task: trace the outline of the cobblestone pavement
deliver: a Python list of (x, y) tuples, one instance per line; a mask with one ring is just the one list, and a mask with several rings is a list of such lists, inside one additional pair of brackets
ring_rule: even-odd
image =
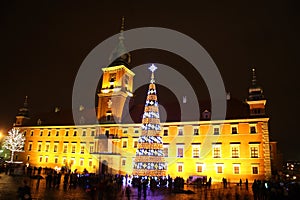
[(78, 187), (75, 189), (70, 189), (64, 190), (62, 185), (58, 188), (53, 189), (55, 188), (46, 189), (46, 183), (45, 179), (41, 179), (40, 182), (39, 187), (40, 188), (36, 189), (37, 180), (35, 179), (30, 179), (26, 177), (20, 176), (12, 176), (6, 175), (2, 173), (1, 175), (0, 173), (0, 200), (14, 200), (18, 199), (17, 196), (18, 187), (23, 186), (23, 180), (27, 180), (28, 184), (31, 188), (31, 192), (32, 194), (33, 200), (51, 200), (53, 199), (58, 200), (62, 199), (67, 200), (76, 200), (74, 199), (83, 200), (87, 200), (91, 199), (88, 194), (84, 192), (82, 188)]
[[(55, 188), (46, 189), (46, 183), (45, 179), (41, 179), (38, 190), (36, 188), (37, 180), (21, 176), (12, 176), (6, 175), (2, 173), (0, 176), (0, 200), (13, 200), (17, 199), (17, 191), (19, 187), (23, 185), (23, 180), (26, 179), (31, 189), (33, 200), (53, 200), (51, 199), (60, 200), (82, 200), (99, 199), (97, 198), (91, 198), (91, 196), (85, 192), (82, 188), (78, 187), (75, 189), (68, 189), (64, 190), (61, 184), (59, 188)], [(149, 188), (145, 199), (143, 195), (139, 199), (138, 195), (137, 188), (131, 188), (130, 200), (138, 199), (143, 200), (147, 199), (156, 200), (183, 200), (206, 199), (236, 199), (236, 193), (240, 197), (237, 199), (253, 199), (252, 191), (247, 191), (236, 186), (224, 189), (218, 184), (214, 184), (210, 190), (205, 190), (202, 188), (196, 188), (192, 186), (185, 186), (184, 190), (190, 190), (196, 193), (192, 194), (180, 194), (170, 193), (168, 189), (151, 191)], [(122, 188), (122, 190), (115, 195), (114, 199), (118, 199), (122, 200), (128, 199), (124, 192), (126, 188)], [(108, 199), (105, 195), (104, 200)]]

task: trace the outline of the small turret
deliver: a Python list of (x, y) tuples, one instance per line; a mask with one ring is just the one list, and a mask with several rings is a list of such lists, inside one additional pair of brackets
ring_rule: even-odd
[(16, 116), (16, 121), (14, 125), (15, 126), (19, 126), (23, 125), (25, 121), (30, 119), (29, 116), (28, 101), (28, 96), (26, 96), (24, 102), (23, 107), (20, 108), (18, 114)]
[(264, 97), (263, 90), (260, 86), (257, 85), (256, 74), (254, 67), (252, 70), (252, 83), (249, 89), (249, 95), (246, 101), (249, 106), (250, 106), (250, 116), (253, 117), (264, 117), (265, 115), (265, 110), (266, 98)]

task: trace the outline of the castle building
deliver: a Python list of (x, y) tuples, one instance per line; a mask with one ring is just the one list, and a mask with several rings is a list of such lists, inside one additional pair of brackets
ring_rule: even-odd
[[(138, 139), (142, 133), (141, 122), (127, 124), (122, 121), (123, 108), (126, 100), (133, 96), (134, 73), (130, 69), (131, 57), (129, 53), (124, 53), (121, 57), (111, 62), (110, 66), (102, 68), (103, 72), (101, 87), (98, 94), (97, 115), (98, 123), (85, 123), (77, 125), (67, 122), (60, 121), (56, 123), (48, 121), (42, 118), (28, 119), (28, 103), (26, 98), (24, 106), (16, 118), (15, 126), (20, 128), (25, 134), (26, 138), (24, 151), (15, 155), (17, 159), (33, 166), (49, 167), (57, 169), (64, 167), (74, 170), (82, 171), (86, 169), (92, 173), (133, 174), (134, 162), (139, 144)], [(180, 176), (186, 179), (190, 176), (204, 176), (211, 177), (213, 181), (221, 181), (223, 177), (233, 182), (248, 178), (249, 182), (255, 179), (265, 179), (271, 176), (271, 169), (270, 146), (268, 126), (269, 119), (265, 113), (266, 100), (261, 87), (257, 85), (255, 70), (252, 70), (252, 84), (249, 89), (249, 95), (246, 101), (248, 106), (247, 113), (237, 113), (238, 118), (228, 117), (224, 120), (210, 120), (210, 108), (202, 109), (201, 118), (194, 121), (176, 121), (160, 123), (163, 146), (164, 159), (167, 164), (166, 173), (172, 177)], [(119, 43), (114, 52), (125, 52), (124, 38), (121, 31)], [(56, 119), (64, 114), (57, 108), (51, 116)], [(207, 138), (214, 142), (207, 144)], [(230, 96), (227, 100), (230, 109)], [(242, 112), (239, 108), (238, 112)]]

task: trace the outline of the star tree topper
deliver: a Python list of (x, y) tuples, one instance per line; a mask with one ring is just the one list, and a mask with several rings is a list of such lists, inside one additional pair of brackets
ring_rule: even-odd
[(151, 83), (154, 83), (155, 82), (154, 77), (154, 72), (157, 68), (153, 63), (148, 69), (152, 72), (151, 79)]

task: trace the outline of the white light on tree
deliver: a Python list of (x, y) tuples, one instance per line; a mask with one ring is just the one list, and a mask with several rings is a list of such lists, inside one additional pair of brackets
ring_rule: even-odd
[(9, 131), (9, 135), (5, 137), (4, 142), (4, 143), (3, 147), (11, 151), (11, 162), (13, 162), (14, 153), (23, 151), (24, 144), (25, 138), (24, 134), (17, 128), (14, 128)]

